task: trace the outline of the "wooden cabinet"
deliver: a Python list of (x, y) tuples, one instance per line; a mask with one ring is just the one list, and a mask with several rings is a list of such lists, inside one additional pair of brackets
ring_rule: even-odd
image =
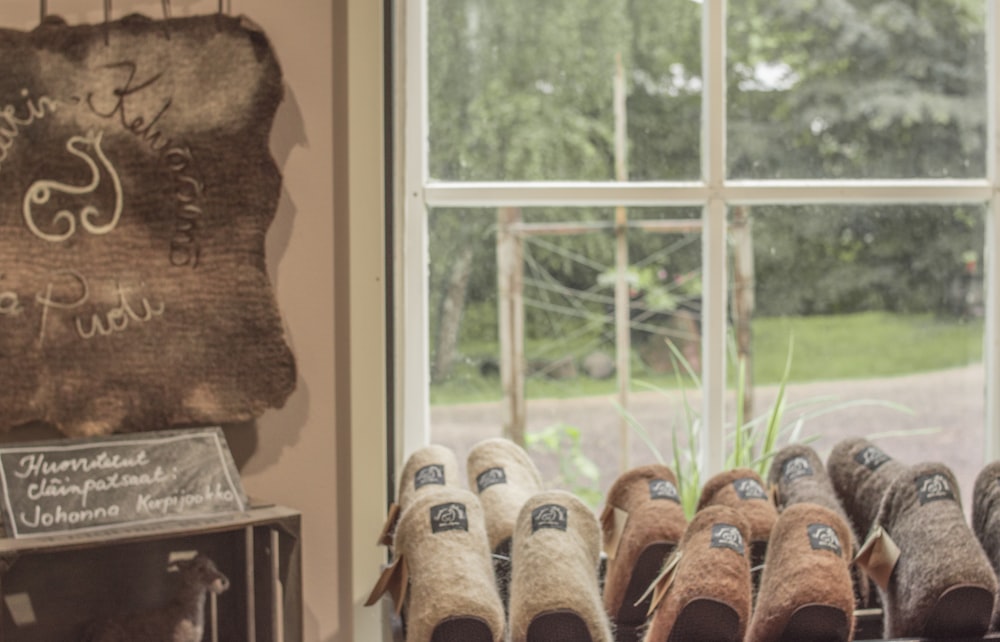
[(164, 604), (173, 594), (177, 578), (166, 570), (172, 558), (197, 552), (209, 556), (230, 580), (230, 589), (217, 596), (206, 596), (204, 641), (223, 642), (302, 642), (302, 608), (300, 514), (294, 510), (274, 505), (253, 507), (242, 513), (140, 529), (125, 529), (99, 535), (64, 535), (26, 539), (0, 538), (0, 594), (3, 600), (0, 639), (6, 642), (76, 642), (90, 621), (124, 611), (136, 611)]

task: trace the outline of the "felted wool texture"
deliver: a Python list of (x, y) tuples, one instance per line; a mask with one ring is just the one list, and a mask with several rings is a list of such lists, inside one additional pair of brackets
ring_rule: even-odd
[(533, 619), (538, 615), (553, 611), (566, 610), (579, 615), (587, 627), (594, 642), (613, 642), (609, 621), (602, 605), (598, 581), (598, 568), (601, 546), (601, 532), (596, 516), (584, 503), (571, 493), (560, 489), (539, 492), (529, 499), (521, 509), (512, 542), (512, 578), (510, 592), (510, 633), (512, 642), (525, 642), (528, 629)]
[[(688, 525), (678, 547), (681, 556), (676, 567), (672, 584), (651, 617), (643, 642), (663, 642), (667, 639), (682, 609), (693, 600), (705, 598), (719, 601), (731, 607), (738, 614), (740, 637), (746, 630), (751, 611), (752, 589), (749, 555), (750, 526), (742, 512), (724, 505), (712, 505), (699, 510)], [(743, 541), (743, 554), (729, 547), (713, 546), (713, 527), (717, 525), (727, 525), (737, 528)]]
[[(1000, 461), (995, 461), (985, 466), (976, 477), (973, 491), (972, 528), (995, 572), (1000, 574)], [(991, 630), (1000, 630), (1000, 601), (994, 607)]]
[(748, 468), (737, 468), (717, 474), (707, 481), (703, 487), (696, 510), (712, 505), (725, 505), (738, 510), (744, 515), (750, 527), (749, 542), (767, 542), (777, 516), (777, 511), (773, 503), (766, 498), (742, 499), (735, 485), (744, 480), (751, 480), (764, 489), (764, 483), (756, 472)]
[(662, 481), (668, 482), (676, 490), (677, 480), (673, 471), (666, 466), (653, 464), (633, 468), (618, 477), (607, 494), (607, 504), (628, 513), (626, 525), (620, 537), (616, 551), (608, 552), (608, 557), (603, 597), (606, 610), (614, 616), (620, 609), (638, 557), (651, 543), (664, 542), (677, 545), (688, 526), (683, 508), (679, 502), (665, 497), (657, 497), (650, 484)]
[(513, 441), (503, 438), (490, 438), (477, 443), (470, 451), (467, 457), (467, 474), (469, 487), (477, 492), (484, 509), (487, 530), (491, 550), (495, 551), (502, 542), (512, 537), (520, 509), (528, 499), (542, 489), (542, 479), (536, 465), (524, 449)]
[(459, 487), (459, 470), (456, 455), (450, 448), (437, 444), (432, 444), (414, 451), (407, 459), (399, 478), (399, 490), (396, 502), (404, 511), (417, 495), (427, 491), (434, 491), (443, 486)]
[[(823, 506), (806, 502), (789, 505), (780, 515), (772, 531), (760, 586), (753, 615), (746, 638), (747, 642), (776, 642), (780, 640), (790, 619), (797, 608), (809, 604), (830, 606), (843, 611), (851, 632), (854, 624), (854, 597), (852, 579), (849, 566), (853, 557), (849, 544), (851, 536), (851, 529), (841, 515)], [(832, 529), (837, 539), (832, 538), (828, 529)], [(816, 534), (811, 538), (810, 527)]]
[(480, 618), (489, 626), (495, 642), (503, 641), (505, 630), (505, 613), (496, 587), (482, 508), (476, 496), (468, 490), (456, 487), (436, 486), (415, 496), (401, 515), (395, 534), (394, 549), (396, 556), (404, 558), (408, 566), (409, 586), (405, 602), (406, 642), (429, 642), (435, 628), (442, 620), (458, 617)]
[[(927, 623), (927, 616), (941, 594), (953, 585), (968, 584), (980, 586), (995, 594), (997, 589), (997, 578), (986, 555), (965, 519), (960, 500), (960, 492), (954, 476), (946, 466), (938, 463), (922, 463), (905, 469), (894, 479), (885, 492), (876, 520), (890, 536), (900, 550), (900, 555), (886, 590), (879, 589), (884, 611), (884, 633), (886, 638), (907, 637), (922, 637)], [(926, 496), (928, 487), (934, 489), (937, 498), (921, 503), (922, 495)]]
[[(827, 461), (827, 471), (842, 506), (855, 530), (856, 537), (860, 542), (865, 540), (877, 515), (883, 494), (894, 478), (906, 468), (905, 464), (891, 458), (869, 440), (862, 438), (850, 438), (838, 442), (832, 449)], [(876, 456), (867, 458), (868, 465), (857, 460), (863, 458), (863, 453), (871, 453)]]

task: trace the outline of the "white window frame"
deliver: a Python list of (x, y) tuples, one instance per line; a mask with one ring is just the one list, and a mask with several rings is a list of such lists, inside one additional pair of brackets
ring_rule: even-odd
[(703, 72), (701, 180), (678, 182), (448, 182), (429, 179), (427, 137), (426, 0), (410, 0), (398, 6), (406, 46), (401, 47), (404, 87), (400, 104), (403, 132), (401, 153), (403, 197), (397, 209), (396, 228), (397, 340), (396, 456), (400, 459), (430, 442), (427, 214), (434, 207), (569, 206), (702, 206), (703, 332), (702, 340), (703, 436), (701, 443), (701, 469), (711, 475), (724, 469), (727, 306), (727, 211), (730, 206), (746, 205), (941, 204), (987, 204), (985, 279), (986, 316), (984, 333), (985, 403), (984, 462), (1000, 458), (1000, 334), (997, 302), (1000, 297), (1000, 182), (1000, 112), (1000, 52), (997, 41), (1000, 30), (1000, 10), (995, 2), (987, 1), (987, 101), (988, 117), (987, 176), (982, 179), (952, 180), (727, 180), (726, 175), (726, 0), (702, 0), (702, 58)]

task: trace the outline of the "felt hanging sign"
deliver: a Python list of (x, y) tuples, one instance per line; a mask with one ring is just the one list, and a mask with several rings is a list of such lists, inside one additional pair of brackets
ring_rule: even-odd
[(244, 18), (211, 15), (158, 21), (135, 15), (108, 24), (70, 26), (51, 16), (31, 32), (0, 29), (0, 340), (0, 431), (33, 421), (49, 422), (72, 437), (194, 424), (246, 421), (284, 403), (295, 387), (295, 367), (265, 267), (264, 242), (276, 209), (282, 180), (268, 147), (270, 128), (283, 91), (280, 68), (264, 33)]

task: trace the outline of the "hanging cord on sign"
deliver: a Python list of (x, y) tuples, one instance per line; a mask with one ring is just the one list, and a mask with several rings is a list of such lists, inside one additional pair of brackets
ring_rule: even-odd
[(171, 17), (171, 11), (170, 0), (161, 0), (162, 9), (164, 18), (163, 29), (166, 40), (170, 40), (169, 21)]
[(47, 0), (40, 0), (40, 23), (45, 21), (47, 14)]
[(111, 19), (112, 7), (112, 0), (104, 0), (104, 34), (106, 47), (110, 45), (110, 28), (109, 24)]

